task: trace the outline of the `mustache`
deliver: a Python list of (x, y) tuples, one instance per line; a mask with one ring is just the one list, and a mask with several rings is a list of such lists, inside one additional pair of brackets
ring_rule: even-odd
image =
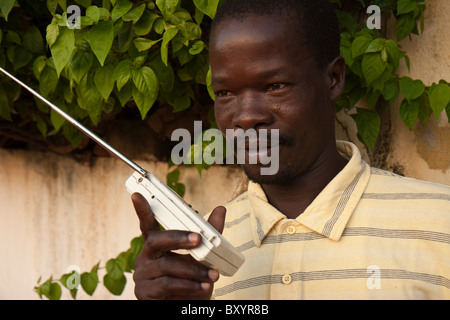
[(240, 130), (236, 132), (230, 133), (227, 130), (226, 140), (233, 145), (238, 149), (247, 149), (254, 148), (257, 146), (264, 146), (268, 148), (276, 146), (283, 145), (289, 146), (293, 144), (294, 140), (293, 136), (289, 134), (285, 133), (279, 133), (279, 129), (273, 130), (262, 129), (258, 131), (252, 129), (246, 131)]

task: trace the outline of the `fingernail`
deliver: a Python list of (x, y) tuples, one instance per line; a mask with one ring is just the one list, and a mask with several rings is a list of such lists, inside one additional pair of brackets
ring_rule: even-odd
[(199, 240), (199, 235), (195, 233), (191, 233), (188, 235), (188, 239), (190, 243), (194, 244), (198, 242)]
[(211, 269), (208, 272), (208, 276), (211, 280), (215, 282), (216, 281), (218, 280), (219, 276), (219, 274), (217, 270)]
[(206, 291), (210, 289), (211, 285), (212, 284), (208, 283), (204, 282), (206, 283), (201, 283), (201, 288)]

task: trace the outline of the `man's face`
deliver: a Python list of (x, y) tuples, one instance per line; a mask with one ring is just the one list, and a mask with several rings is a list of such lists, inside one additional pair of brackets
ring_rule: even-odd
[(320, 157), (327, 146), (331, 143), (335, 144), (334, 131), (334, 109), (330, 97), (330, 82), (327, 77), (327, 70), (320, 70), (316, 65), (313, 57), (307, 49), (307, 44), (299, 44), (296, 35), (281, 18), (254, 15), (242, 20), (225, 20), (217, 26), (211, 38), (210, 53), (212, 72), (212, 84), (215, 95), (215, 113), (218, 126), (224, 135), (227, 129), (259, 130), (264, 129), (279, 129), (280, 138), (279, 155), (279, 172), (272, 176), (262, 176), (260, 172), (261, 164), (244, 164), (244, 170), (250, 179), (261, 184), (288, 184), (295, 178), (311, 168)]

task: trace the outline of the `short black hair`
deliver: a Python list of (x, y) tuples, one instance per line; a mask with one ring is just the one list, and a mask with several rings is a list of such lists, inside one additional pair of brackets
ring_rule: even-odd
[(220, 23), (228, 19), (244, 20), (247, 16), (256, 15), (279, 16), (280, 19), (288, 19), (293, 28), (297, 28), (298, 42), (307, 46), (314, 57), (318, 67), (321, 68), (325, 67), (340, 55), (340, 36), (338, 20), (334, 9), (329, 0), (225, 0), (217, 12), (211, 28), (211, 34)]

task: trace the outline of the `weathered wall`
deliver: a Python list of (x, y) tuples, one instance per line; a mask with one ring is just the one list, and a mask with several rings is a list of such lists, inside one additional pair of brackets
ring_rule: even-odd
[[(412, 132), (402, 121), (399, 112), (401, 100), (400, 96), (395, 103), (389, 107), (391, 126), (390, 130), (385, 133), (383, 144), (387, 146), (378, 151), (387, 153), (377, 157), (383, 159), (382, 167), (410, 177), (450, 185), (450, 124), (444, 111), (437, 121), (433, 114), (424, 127), (418, 120)], [(406, 67), (406, 63), (402, 60), (399, 71), (399, 76), (408, 76), (414, 79), (420, 79), (427, 85), (439, 82), (442, 78), (450, 82), (450, 43), (448, 39), (448, 30), (450, 30), (450, 1), (442, 0), (426, 0), (427, 8), (425, 12), (425, 32), (419, 36), (415, 35), (400, 42), (402, 50), (406, 51), (411, 61), (411, 71)], [(354, 121), (344, 112), (340, 112), (337, 116), (337, 133), (339, 138), (349, 140), (357, 144), (361, 149), (366, 160), (369, 161), (369, 156), (363, 145), (357, 139), (357, 130)], [(391, 20), (387, 25), (387, 37), (395, 40), (395, 21)]]
[[(425, 127), (418, 122), (412, 132), (402, 123), (399, 114), (399, 101), (391, 111), (393, 124), (392, 141), (392, 152), (389, 161), (403, 167), (405, 175), (450, 185), (450, 126), (445, 111), (436, 121), (433, 114)], [(450, 82), (450, 43), (449, 39), (450, 21), (450, 1), (442, 0), (428, 0), (425, 15), (425, 31), (421, 36), (412, 35), (412, 40), (406, 39), (401, 42), (402, 49), (407, 52), (411, 60), (411, 68), (410, 73), (404, 63), (401, 67), (400, 74), (423, 80), (427, 86), (442, 79)]]
[[(35, 299), (39, 297), (32, 291), (39, 276), (44, 281), (52, 275), (56, 278), (65, 273), (70, 265), (78, 265), (82, 272), (88, 271), (101, 259), (101, 266), (105, 266), (107, 260), (128, 249), (130, 240), (140, 234), (137, 218), (124, 183), (132, 172), (128, 167), (115, 159), (107, 158), (96, 159), (93, 167), (83, 165), (70, 158), (61, 157), (53, 154), (22, 151), (0, 150), (0, 260), (0, 299)], [(193, 169), (182, 169), (181, 179), (188, 185), (185, 199), (201, 212), (207, 213), (217, 205), (226, 203), (230, 198), (241, 176), (240, 171), (235, 169), (213, 168), (203, 174), (203, 178)], [(167, 171), (167, 163), (139, 162), (147, 169), (164, 181)], [(93, 297), (97, 299), (106, 299), (115, 298), (100, 284)], [(121, 299), (134, 299), (132, 280), (130, 276), (125, 291)], [(66, 289), (63, 298), (71, 298)], [(91, 298), (84, 294), (79, 294), (79, 298)], [(104, 269), (98, 273), (103, 277)]]

